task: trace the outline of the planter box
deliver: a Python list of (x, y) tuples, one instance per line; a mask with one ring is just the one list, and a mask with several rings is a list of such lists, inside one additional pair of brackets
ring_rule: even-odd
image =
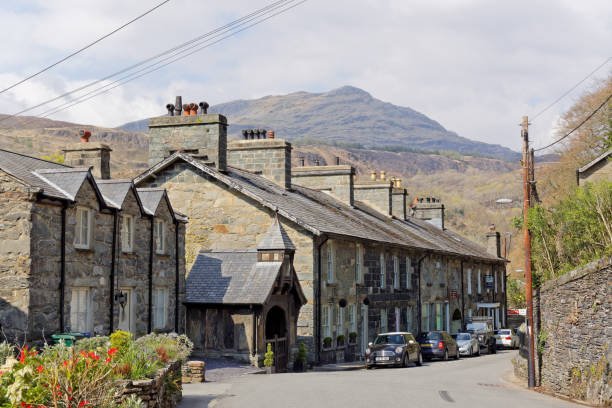
[(117, 385), (123, 388), (119, 401), (123, 401), (128, 395), (136, 395), (142, 400), (146, 408), (175, 408), (182, 397), (181, 365), (181, 361), (172, 361), (165, 367), (158, 370), (154, 377), (150, 379), (136, 380), (124, 380), (118, 381)]
[(329, 349), (322, 349), (320, 353), (320, 359), (322, 364), (335, 364), (336, 362), (336, 350), (331, 348)]

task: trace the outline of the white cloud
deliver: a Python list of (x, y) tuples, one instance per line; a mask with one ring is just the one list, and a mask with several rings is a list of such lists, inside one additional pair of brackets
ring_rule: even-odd
[[(190, 100), (207, 100), (210, 104), (304, 90), (318, 92), (349, 84), (361, 87), (379, 99), (419, 110), (464, 137), (520, 148), (518, 124), (522, 115), (538, 112), (610, 55), (608, 39), (612, 37), (612, 6), (606, 1), (589, 1), (493, 2), (482, 0), (438, 1), (310, 0), (297, 8), (140, 80), (53, 116), (57, 119), (111, 126), (164, 112), (164, 104), (179, 94)], [(0, 97), (0, 112), (10, 113), (117, 70), (230, 21), (268, 3), (242, 0), (218, 3), (173, 0), (155, 12), (66, 63)], [(15, 6), (0, 5), (0, 19), (12, 40), (3, 42), (3, 58), (0, 62), (0, 88), (65, 55), (157, 4), (153, 1), (128, 2), (113, 0), (95, 3), (64, 0), (50, 2), (40, 0)], [(538, 145), (552, 139), (557, 115), (571, 103), (571, 97), (536, 120), (531, 134)]]

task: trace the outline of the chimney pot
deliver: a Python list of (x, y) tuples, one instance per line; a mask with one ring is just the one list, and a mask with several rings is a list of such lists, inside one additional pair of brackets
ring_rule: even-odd
[(201, 102), (200, 101), (199, 106), (201, 110), (201, 114), (207, 114), (207, 109), (209, 108), (209, 104), (206, 102)]
[(382, 180), (386, 180), (386, 173), (385, 171), (381, 171), (380, 174), (380, 179)]
[(264, 139), (266, 139), (267, 135), (267, 133), (266, 129), (259, 129), (259, 133), (261, 134), (261, 138)]
[(255, 130), (251, 129), (249, 131), (248, 129), (249, 139), (254, 139), (254, 131)]
[(376, 171), (373, 171), (369, 174), (371, 174), (371, 180), (374, 180), (372, 181), (376, 180), (377, 176), (377, 175)]
[(175, 108), (173, 104), (170, 103), (166, 105), (166, 109), (168, 110), (168, 116), (174, 116), (174, 112)]
[(300, 157), (299, 160), (300, 166), (303, 167), (305, 166), (305, 159), (304, 157)]
[(402, 179), (400, 178), (396, 178), (396, 187), (398, 188), (402, 188), (402, 183), (401, 185)]
[(248, 139), (248, 130), (244, 129), (242, 131), (243, 139), (246, 139), (244, 140)]
[(335, 159), (335, 163), (336, 165), (340, 165), (340, 157), (336, 156)]
[(183, 107), (183, 116), (189, 116), (190, 114), (189, 104), (185, 104), (181, 107)]
[(81, 130), (80, 132), (81, 142), (87, 143), (88, 141), (89, 143), (89, 139), (91, 136), (91, 132), (87, 130)]
[(190, 103), (189, 105), (190, 109), (190, 115), (197, 115), (198, 105), (194, 103)]
[(174, 103), (175, 108), (176, 116), (181, 116), (182, 106), (182, 97), (180, 96), (176, 96), (175, 105)]
[(495, 232), (496, 228), (495, 224), (490, 224), (489, 229), (490, 232)]
[(269, 130), (268, 133), (268, 138), (270, 139), (274, 139), (275, 137), (275, 132), (273, 130)]

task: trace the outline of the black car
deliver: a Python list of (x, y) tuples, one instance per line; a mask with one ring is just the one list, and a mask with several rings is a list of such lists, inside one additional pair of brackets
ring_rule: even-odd
[(450, 334), (444, 331), (431, 331), (433, 332), (423, 333), (419, 336), (418, 341), (420, 343), (422, 356), (426, 360), (430, 360), (434, 358), (439, 358), (447, 361), (450, 355), (456, 359), (460, 358), (460, 352), (457, 344)]
[(423, 358), (419, 344), (411, 333), (407, 332), (394, 332), (392, 333), (383, 333), (378, 335), (373, 343), (370, 343), (366, 351), (366, 368), (369, 369), (374, 366), (399, 366), (406, 367), (409, 362), (415, 362), (418, 366), (422, 365)]

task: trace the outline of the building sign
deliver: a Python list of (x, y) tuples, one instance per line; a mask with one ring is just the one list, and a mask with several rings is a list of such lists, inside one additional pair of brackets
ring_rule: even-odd
[(515, 315), (526, 316), (526, 309), (508, 309), (507, 311), (507, 315)]
[(455, 290), (451, 290), (450, 293), (450, 297), (454, 299), (458, 298), (457, 297), (457, 291)]
[(491, 275), (486, 275), (485, 278), (486, 288), (488, 289), (492, 289), (493, 287), (494, 281), (494, 277)]

